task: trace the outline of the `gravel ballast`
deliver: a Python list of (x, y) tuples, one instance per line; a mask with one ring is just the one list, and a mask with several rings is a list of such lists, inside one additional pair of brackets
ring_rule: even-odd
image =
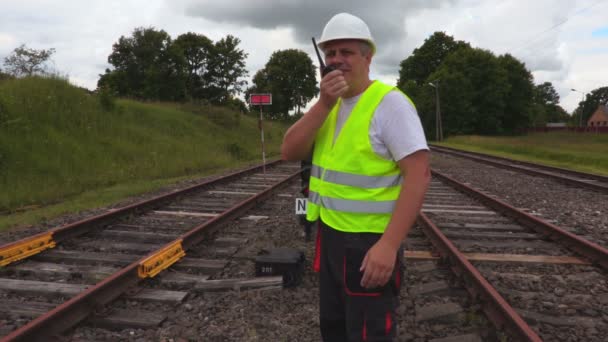
[(434, 153), (432, 157), (432, 168), (459, 181), (468, 183), (472, 187), (497, 196), (497, 198), (540, 218), (587, 239), (603, 247), (608, 249), (608, 195), (588, 189), (577, 188), (554, 180), (502, 169), (462, 158), (454, 157), (439, 153)]

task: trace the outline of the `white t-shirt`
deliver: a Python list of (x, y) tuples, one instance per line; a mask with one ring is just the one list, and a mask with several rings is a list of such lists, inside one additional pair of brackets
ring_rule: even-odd
[[(386, 95), (375, 110), (370, 127), (369, 134), (370, 141), (373, 149), (378, 155), (388, 160), (398, 161), (415, 152), (421, 150), (428, 150), (425, 135), (419, 117), (415, 108), (399, 91), (393, 90)], [(334, 142), (355, 105), (361, 97), (361, 95), (342, 100), (338, 115), (334, 137)]]

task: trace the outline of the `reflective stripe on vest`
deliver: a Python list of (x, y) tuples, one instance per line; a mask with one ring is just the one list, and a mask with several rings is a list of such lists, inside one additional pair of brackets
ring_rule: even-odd
[(371, 201), (349, 200), (320, 196), (317, 192), (309, 191), (309, 201), (315, 204), (320, 205), (325, 208), (338, 211), (347, 212), (369, 213), (374, 214), (390, 214), (393, 212), (395, 205), (395, 201)]
[[(367, 176), (331, 170), (326, 170), (323, 180), (327, 182), (364, 188), (382, 188), (396, 186), (401, 184), (403, 180), (402, 174), (386, 176)], [(317, 165), (313, 165), (311, 171), (311, 176), (318, 178), (320, 178), (323, 172), (323, 168)]]

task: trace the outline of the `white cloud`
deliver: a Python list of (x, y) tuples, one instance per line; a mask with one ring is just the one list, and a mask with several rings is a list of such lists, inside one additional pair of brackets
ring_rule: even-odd
[(324, 24), (335, 13), (347, 11), (359, 16), (367, 22), (377, 42), (378, 50), (370, 73), (376, 78), (393, 83), (397, 81), (399, 64), (434, 31), (444, 31), (459, 40), (468, 41), (474, 46), (490, 50), (497, 54), (510, 53), (524, 62), (533, 73), (536, 83), (552, 82), (562, 98), (562, 105), (571, 112), (580, 100), (580, 94), (571, 92), (571, 87), (588, 91), (607, 85), (608, 73), (603, 61), (608, 60), (607, 37), (592, 37), (592, 32), (606, 25), (605, 14), (608, 9), (607, 3), (594, 0), (569, 1), (529, 0), (507, 0), (499, 2), (484, 0), (387, 0), (380, 3), (367, 0), (337, 1), (303, 0), (178, 0), (174, 1), (154, 0), (96, 1), (58, 0), (31, 0), (11, 1), (3, 0), (0, 15), (0, 59), (5, 56), (22, 42), (33, 48), (55, 48), (54, 67), (71, 78), (72, 82), (94, 89), (99, 74), (104, 72), (112, 46), (121, 35), (129, 36), (135, 27), (152, 27), (166, 30), (173, 38), (188, 31), (204, 34), (212, 40), (218, 40), (230, 34), (242, 39), (240, 47), (248, 53), (247, 64), (250, 77), (266, 63), (272, 52), (280, 49), (297, 48), (306, 51), (316, 64), (316, 57), (310, 42), (310, 36), (319, 37)]
[(8, 55), (12, 50), (8, 47), (11, 47), (16, 44), (15, 38), (12, 35), (0, 32), (0, 56), (4, 55)]

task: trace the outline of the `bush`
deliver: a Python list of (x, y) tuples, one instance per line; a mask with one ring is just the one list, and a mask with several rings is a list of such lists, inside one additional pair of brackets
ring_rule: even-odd
[(228, 107), (238, 112), (240, 112), (244, 114), (248, 114), (249, 110), (249, 108), (247, 104), (241, 100), (237, 98), (229, 98), (227, 102), (227, 107)]
[(7, 73), (0, 71), (0, 82), (8, 80), (11, 80), (15, 78), (15, 77)]
[(103, 86), (105, 87), (100, 87), (97, 92), (98, 99), (101, 106), (105, 111), (112, 111), (115, 107), (115, 97), (111, 90), (107, 87)]
[(236, 143), (230, 143), (225, 146), (225, 147), (228, 153), (235, 159), (240, 160), (247, 159), (249, 155), (249, 153), (242, 147)]

